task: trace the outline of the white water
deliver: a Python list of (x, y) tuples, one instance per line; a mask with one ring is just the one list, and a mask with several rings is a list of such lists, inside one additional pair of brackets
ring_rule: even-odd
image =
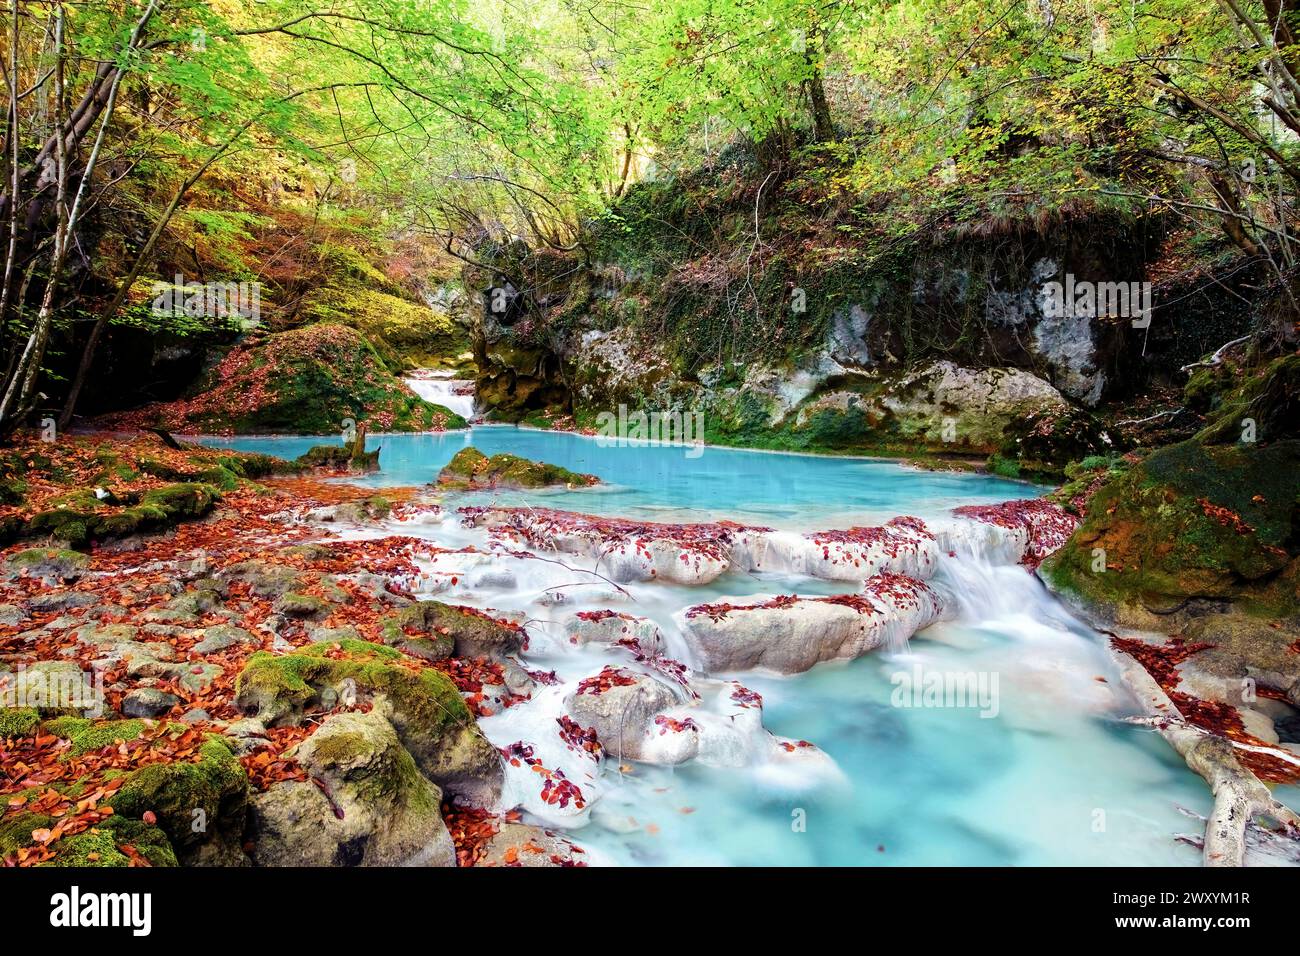
[[(482, 532), (433, 515), (391, 529), (435, 540), (447, 548), (474, 545), (481, 554), (446, 554), (428, 565), (428, 595), (516, 615), (532, 635), (525, 662), (531, 670), (555, 671), (562, 686), (537, 689), (532, 700), (480, 721), (494, 744), (532, 743), (546, 766), (563, 766), (590, 801), (584, 813), (554, 814), (529, 795), (538, 780), (526, 771), (513, 775), (508, 802), (545, 815), (530, 817), (551, 826), (573, 827), (570, 835), (598, 858), (627, 865), (781, 864), (781, 865), (875, 864), (1197, 865), (1200, 853), (1175, 837), (1197, 831), (1180, 807), (1205, 815), (1211, 803), (1203, 783), (1187, 770), (1160, 738), (1121, 719), (1136, 713), (1098, 636), (1072, 619), (1028, 572), (976, 556), (943, 557), (931, 583), (959, 608), (957, 620), (923, 630), (901, 654), (878, 653), (848, 663), (830, 663), (790, 678), (763, 674), (732, 675), (764, 696), (762, 723), (773, 735), (817, 744), (816, 754), (788, 756), (762, 744), (765, 735), (737, 744), (744, 766), (705, 765), (699, 759), (673, 768), (609, 759), (601, 766), (576, 760), (555, 741), (562, 699), (605, 664), (628, 665), (631, 657), (617, 648), (567, 641), (565, 626), (577, 611), (611, 608), (654, 621), (664, 631), (669, 655), (693, 663), (672, 618), (680, 608), (720, 598), (852, 591), (846, 584), (793, 575), (727, 574), (705, 587), (645, 582), (624, 583), (625, 595), (591, 574), (569, 569), (550, 562), (487, 553), (493, 547)], [(977, 707), (899, 706), (894, 676), (920, 668), (922, 673), (980, 673), (996, 681), (995, 714), (982, 718)], [(706, 722), (716, 708), (705, 691), (705, 704), (673, 711)], [(570, 555), (560, 557), (570, 569), (591, 568), (594, 562)]]
[(433, 370), (419, 370), (416, 374), (403, 381), (419, 396), (427, 401), (446, 407), (467, 420), (471, 420), (475, 413), (475, 398), (473, 394), (456, 394), (456, 390), (474, 385), (472, 381), (455, 379), (451, 377), (453, 373)]

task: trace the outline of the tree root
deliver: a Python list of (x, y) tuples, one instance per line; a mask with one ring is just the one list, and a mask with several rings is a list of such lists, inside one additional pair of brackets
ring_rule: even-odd
[(1265, 817), (1277, 822), (1293, 834), (1300, 834), (1300, 816), (1273, 798), (1266, 786), (1237, 760), (1234, 746), (1225, 739), (1211, 734), (1186, 722), (1165, 692), (1140, 663), (1127, 654), (1112, 648), (1125, 684), (1134, 692), (1153, 725), (1185, 761), (1189, 768), (1205, 779), (1213, 795), (1214, 805), (1206, 824), (1203, 857), (1205, 866), (1244, 866), (1247, 828), (1257, 817)]

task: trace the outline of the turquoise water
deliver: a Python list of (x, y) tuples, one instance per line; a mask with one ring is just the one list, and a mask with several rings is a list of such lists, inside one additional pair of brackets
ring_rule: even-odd
[[(1197, 865), (1201, 854), (1177, 835), (1199, 834), (1200, 823), (1183, 811), (1204, 815), (1211, 809), (1207, 788), (1154, 732), (1123, 720), (1136, 710), (1122, 690), (1100, 636), (1078, 623), (1024, 569), (969, 562), (944, 566), (936, 583), (961, 595), (961, 618), (926, 629), (902, 655), (876, 654), (791, 677), (743, 674), (744, 683), (764, 696), (764, 724), (774, 735), (811, 741), (833, 758), (842, 780), (807, 782), (763, 766), (717, 768), (691, 763), (673, 769), (637, 764), (621, 774), (608, 762), (590, 820), (571, 835), (599, 859), (626, 865)], [(380, 436), (382, 472), (360, 480), (374, 486), (427, 483), (455, 452), (470, 442), (487, 454), (506, 451), (596, 474), (611, 484), (607, 490), (495, 495), (498, 500), (668, 520), (725, 519), (808, 530), (878, 522), (899, 514), (937, 515), (956, 505), (1004, 500), (1039, 493), (1033, 486), (977, 475), (927, 473), (884, 461), (801, 456), (710, 448), (694, 459), (682, 447), (603, 447), (581, 436), (502, 427), (476, 427), (469, 433)], [(589, 653), (574, 655), (562, 641), (548, 641), (574, 612), (610, 605), (578, 602), (545, 608), (535, 600), (555, 565), (535, 569), (502, 557), (492, 567), (512, 569), (513, 584), (472, 586), (466, 577), (444, 600), (524, 614), (536, 639), (527, 664), (575, 682), (601, 666)], [(835, 593), (853, 586), (807, 578), (729, 574), (702, 588), (642, 582), (627, 585), (633, 613), (652, 618), (669, 634), (673, 613), (685, 606), (737, 595)], [(895, 674), (919, 666), (928, 672), (996, 674), (999, 712), (989, 720), (961, 707), (900, 707), (890, 698)], [(494, 743), (501, 745), (529, 736), (527, 704), (481, 722)], [(215, 444), (294, 457), (321, 438), (222, 439)], [(457, 533), (445, 525), (409, 523), (401, 531), (440, 540)], [(449, 496), (452, 506), (482, 496)]]
[[(782, 527), (828, 527), (849, 517), (857, 523), (887, 519), (909, 508), (916, 514), (935, 515), (959, 505), (999, 501), (1041, 494), (1038, 486), (986, 476), (924, 471), (881, 460), (781, 454), (715, 447), (699, 449), (658, 445), (601, 446), (596, 439), (573, 434), (500, 426), (477, 426), (467, 431), (432, 434), (394, 434), (371, 437), (368, 448), (381, 447), (381, 472), (348, 480), (367, 485), (418, 485), (430, 482), (457, 451), (471, 444), (487, 455), (508, 452), (598, 476), (606, 485), (601, 488), (528, 494), (502, 492), (492, 496), (495, 500), (540, 503), (571, 510), (673, 520), (733, 517), (742, 511), (750, 522)], [(328, 437), (245, 437), (203, 440), (209, 444), (294, 458)]]

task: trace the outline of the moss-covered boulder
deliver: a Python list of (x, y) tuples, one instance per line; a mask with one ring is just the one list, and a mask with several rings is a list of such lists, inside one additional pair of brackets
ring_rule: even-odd
[(132, 771), (108, 801), (116, 814), (138, 820), (151, 811), (182, 862), (227, 864), (244, 862), (242, 839), (247, 819), (249, 784), (243, 766), (220, 737), (212, 736), (201, 746), (198, 761), (191, 762), (177, 761), (149, 764)]
[(341, 324), (321, 323), (251, 339), (236, 346), (196, 384), (182, 401), (154, 405), (101, 419), (99, 424), (109, 428), (150, 424), (174, 430), (247, 433), (284, 432), (326, 434), (336, 432), (346, 419), (379, 431), (414, 431), (464, 427), (464, 420), (447, 409), (421, 400), (390, 370), (364, 335)]
[(360, 473), (369, 473), (379, 470), (380, 449), (359, 452), (351, 445), (324, 444), (311, 447), (294, 462), (311, 470), (340, 471)]
[(385, 643), (417, 656), (435, 660), (451, 656), (495, 658), (522, 651), (525, 635), (522, 629), (494, 619), (474, 609), (455, 606), (436, 601), (420, 601), (400, 609), (383, 622), (382, 631)]
[(1245, 376), (1241, 382), (1220, 399), (1207, 426), (1198, 436), (1201, 441), (1214, 445), (1237, 443), (1266, 443), (1300, 438), (1300, 354), (1281, 357)]
[(1300, 440), (1210, 445), (1203, 436), (1154, 452), (1100, 488), (1088, 504), (1084, 520), (1068, 543), (1046, 561), (1041, 572), (1056, 589), (1119, 623), (1163, 629), (1161, 618), (1192, 601), (1229, 601), (1262, 615), (1285, 619), (1300, 614), (1300, 562), (1300, 539), (1295, 532), (1300, 525)]
[(60, 839), (51, 846), (55, 858), (42, 865), (54, 867), (125, 867), (133, 865), (128, 849), (135, 851), (153, 867), (174, 867), (179, 864), (168, 837), (160, 828), (140, 821), (114, 815), (86, 832)]
[(110, 746), (115, 746), (139, 737), (149, 725), (142, 719), (103, 720), (99, 721), (71, 716), (64, 716), (46, 721), (42, 727), (45, 732), (70, 741), (69, 753), (75, 757)]
[(511, 454), (500, 454), (489, 457), (472, 446), (459, 451), (437, 476), (437, 484), (441, 487), (459, 490), (474, 490), (500, 488), (511, 489), (529, 489), (553, 487), (587, 487), (599, 483), (599, 478), (593, 475), (576, 473), (556, 465), (534, 461)]
[(24, 535), (48, 535), (75, 547), (83, 546), (94, 540), (125, 537), (138, 533), (163, 530), (180, 522), (206, 516), (220, 497), (220, 491), (213, 486), (197, 482), (183, 482), (147, 490), (135, 504), (119, 505), (99, 498), (92, 492), (77, 492), (64, 497), (49, 508), (34, 514), (27, 520)]
[(455, 686), (440, 672), (409, 663), (394, 649), (362, 641), (345, 641), (316, 644), (279, 657), (262, 651), (253, 655), (236, 681), (236, 705), (270, 726), (298, 724), (308, 709), (332, 707), (352, 694), (382, 701), (404, 746), (410, 751), (423, 773), (447, 792), (473, 804), (486, 805), (498, 797), (503, 777), (497, 750), (487, 741)]
[(31, 548), (11, 554), (5, 561), (5, 569), (10, 576), (28, 576), (38, 578), (49, 584), (57, 584), (77, 580), (89, 567), (89, 558), (83, 553), (64, 549), (44, 548)]
[(333, 713), (293, 753), (312, 781), (282, 781), (253, 799), (254, 861), (260, 865), (454, 866), (455, 850), (440, 813), (441, 791), (422, 775), (410, 753), (403, 747), (392, 725), (378, 711)]

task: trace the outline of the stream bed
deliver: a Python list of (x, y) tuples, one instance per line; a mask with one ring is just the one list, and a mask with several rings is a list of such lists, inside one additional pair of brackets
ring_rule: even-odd
[[(1155, 733), (1123, 720), (1136, 713), (1098, 635), (1075, 620), (1026, 569), (977, 554), (944, 557), (931, 583), (955, 603), (955, 618), (926, 628), (901, 649), (823, 665), (793, 677), (753, 672), (731, 675), (762, 696), (762, 727), (780, 739), (811, 742), (830, 759), (803, 773), (799, 764), (756, 760), (744, 766), (713, 766), (694, 761), (671, 767), (606, 759), (598, 774), (599, 798), (566, 825), (594, 861), (631, 865), (1198, 865), (1201, 851), (1178, 836), (1199, 834), (1211, 800), (1206, 787)], [(886, 461), (655, 445), (613, 446), (580, 435), (479, 425), (461, 433), (371, 436), (382, 447), (381, 472), (351, 480), (374, 487), (427, 484), (458, 450), (471, 443), (488, 455), (506, 451), (597, 475), (607, 484), (593, 489), (446, 496), (443, 515), (386, 525), (382, 532), (415, 535), (448, 547), (490, 547), (483, 532), (461, 527), (454, 509), (463, 504), (527, 505), (664, 522), (727, 520), (797, 532), (878, 524), (898, 515), (938, 518), (956, 506), (997, 502), (1040, 494), (1036, 487), (981, 475), (925, 472)], [(504, 747), (542, 732), (560, 695), (613, 660), (607, 646), (570, 647), (563, 629), (577, 612), (608, 609), (607, 597), (578, 586), (561, 604), (539, 601), (539, 595), (567, 587), (562, 567), (494, 556), (490, 573), (462, 574), (436, 592), (437, 599), (519, 615), (533, 636), (524, 660), (529, 670), (554, 671), (561, 685), (479, 721), (494, 744)], [(733, 572), (693, 588), (659, 581), (625, 582), (622, 610), (659, 624), (672, 656), (693, 664), (673, 617), (687, 606), (740, 597), (853, 592), (852, 585), (794, 574)], [(938, 706), (900, 692), (901, 674), (976, 674), (993, 695), (980, 706)], [(213, 444), (293, 458), (326, 438), (300, 436), (207, 439)]]

